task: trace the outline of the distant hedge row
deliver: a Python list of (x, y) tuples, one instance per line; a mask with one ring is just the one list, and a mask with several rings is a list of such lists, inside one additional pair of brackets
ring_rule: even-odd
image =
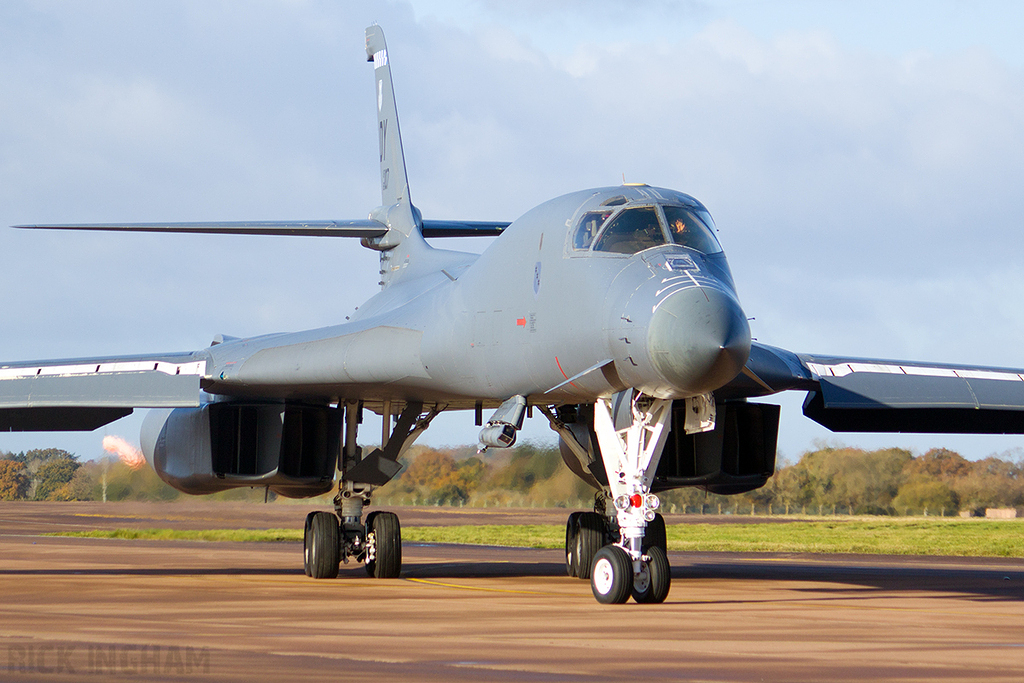
[[(804, 453), (796, 463), (782, 465), (764, 488), (738, 496), (716, 496), (693, 488), (660, 494), (668, 512), (792, 513), (909, 515), (923, 514), (952, 516), (963, 510), (979, 510), (989, 507), (1024, 507), (1024, 458), (1009, 453), (972, 462), (947, 449), (933, 449), (920, 456), (895, 448), (870, 451), (844, 447), (823, 447)], [(377, 504), (405, 504), (504, 507), (509, 506), (590, 508), (594, 491), (570, 473), (561, 461), (558, 448), (527, 443), (510, 450), (493, 449), (480, 456), (472, 446), (440, 448), (414, 446), (402, 458), (403, 470), (393, 481), (373, 494)], [(80, 462), (76, 455), (57, 449), (39, 449), (17, 454), (0, 453), (0, 500), (102, 500), (176, 500), (182, 494), (164, 484), (148, 466), (133, 470), (117, 460)], [(216, 494), (214, 498), (264, 500), (264, 490), (243, 489)]]
[[(739, 496), (717, 496), (695, 489), (684, 489), (660, 494), (667, 510), (674, 512), (695, 512), (913, 515), (924, 514), (952, 516), (963, 510), (1024, 506), (1024, 460), (1020, 455), (1004, 454), (972, 463), (949, 449), (934, 449), (915, 457), (910, 451), (894, 448), (869, 451), (844, 447), (823, 447), (804, 453), (796, 463), (781, 465), (765, 487)], [(479, 458), (471, 447), (435, 449), (421, 447), (410, 450), (404, 472), (376, 494), (379, 501), (400, 504), (495, 506), (591, 507), (594, 491), (575, 478), (562, 463), (557, 448), (527, 444), (507, 452), (489, 451), (487, 457)]]

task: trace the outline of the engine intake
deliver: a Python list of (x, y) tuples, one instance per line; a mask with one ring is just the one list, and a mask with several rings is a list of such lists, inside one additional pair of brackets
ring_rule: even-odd
[(329, 406), (288, 403), (252, 403), (232, 401), (206, 404), (201, 407), (151, 411), (142, 426), (142, 446), (147, 459), (162, 480), (177, 489), (190, 494), (205, 494), (238, 487), (268, 487), (280, 495), (297, 498), (319, 495), (331, 489), (339, 452), (342, 421), (340, 411)]

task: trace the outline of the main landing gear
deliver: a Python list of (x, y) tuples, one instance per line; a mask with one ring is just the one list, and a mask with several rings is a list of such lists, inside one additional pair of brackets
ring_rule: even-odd
[(363, 508), (369, 504), (373, 489), (386, 483), (402, 468), (397, 462), (398, 458), (428, 426), (444, 406), (436, 406), (421, 418), (423, 403), (407, 402), (392, 432), (390, 428), (391, 412), (390, 401), (384, 401), (383, 447), (363, 456), (355, 441), (361, 405), (354, 403), (346, 404), (345, 440), (341, 464), (342, 474), (333, 512), (318, 511), (307, 514), (304, 535), (304, 569), (307, 576), (318, 579), (338, 577), (340, 563), (353, 559), (364, 564), (368, 575), (377, 578), (398, 578), (402, 570), (401, 528), (398, 515), (385, 511), (372, 511), (363, 519)]
[(364, 564), (368, 575), (375, 578), (396, 578), (400, 575), (402, 563), (401, 532), (399, 518), (394, 512), (376, 511), (367, 514), (365, 524), (359, 521), (363, 499), (342, 499), (344, 509), (340, 523), (338, 514), (324, 511), (310, 512), (306, 520), (304, 538), (304, 569), (306, 575), (316, 579), (337, 578), (341, 561), (347, 562), (350, 557)]
[[(671, 583), (664, 518), (657, 512), (661, 502), (651, 491), (651, 486), (668, 433), (672, 401), (652, 398), (629, 389), (595, 404), (594, 426), (608, 483), (607, 489), (596, 496), (595, 512), (577, 512), (570, 515), (566, 530), (566, 568), (568, 575), (590, 580), (593, 594), (600, 603), (621, 605), (631, 597), (638, 603), (662, 603), (667, 598)], [(706, 410), (708, 398), (690, 399), (696, 411)], [(715, 417), (711, 414), (707, 416), (711, 426)], [(706, 424), (696, 429), (702, 431), (707, 428)]]

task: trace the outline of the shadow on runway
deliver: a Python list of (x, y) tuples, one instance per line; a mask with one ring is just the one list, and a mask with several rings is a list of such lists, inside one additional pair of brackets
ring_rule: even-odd
[[(1024, 602), (1024, 562), (1020, 559), (891, 557), (809, 555), (795, 558), (782, 555), (726, 553), (670, 553), (674, 585), (683, 586), (687, 582), (718, 580), (753, 582), (750, 598), (738, 602), (757, 602), (765, 599), (756, 592), (756, 582), (799, 582), (811, 584), (794, 590), (812, 592), (819, 602), (823, 593), (851, 600), (851, 589), (863, 589), (863, 599), (883, 597), (888, 593), (907, 592), (966, 595), (981, 600)], [(410, 544), (405, 555), (402, 577), (441, 580), (468, 579), (564, 578), (568, 582), (561, 551), (438, 544)], [(303, 577), (300, 554), (296, 553), (294, 566), (257, 566), (207, 567), (185, 566), (134, 567), (130, 566), (94, 567), (65, 564), (44, 568), (30, 567), (22, 569), (0, 568), (0, 577), (91, 576), (189, 577), (194, 576)], [(362, 564), (351, 562), (341, 566), (339, 581), (369, 580)], [(697, 593), (693, 601), (708, 604)]]
[(509, 578), (520, 578), (567, 577), (564, 564), (548, 562), (519, 562), (511, 561), (492, 562), (483, 561), (474, 563), (466, 562), (438, 563), (404, 563), (402, 577), (432, 579), (450, 579)]
[[(847, 557), (814, 556), (812, 561), (786, 560), (771, 556), (752, 557), (726, 553), (691, 555), (673, 552), (671, 556), (673, 581), (681, 585), (688, 581), (715, 579), (749, 581), (806, 582), (812, 584), (833, 584), (834, 587), (815, 585), (806, 588), (820, 597), (821, 592), (842, 593), (843, 599), (849, 600), (851, 587), (865, 589), (864, 598), (883, 596), (887, 593), (911, 591), (931, 593), (951, 593), (973, 596), (979, 599), (1024, 602), (1024, 564), (1018, 559), (1006, 560), (1021, 567), (1009, 570), (1004, 567), (968, 566), (953, 567), (936, 565), (956, 563), (967, 564), (977, 560), (958, 558), (912, 558), (881, 556), (875, 558), (859, 556), (854, 562)], [(462, 559), (445, 563), (425, 563), (405, 562), (403, 576), (428, 579), (453, 579), (537, 577), (567, 577), (564, 563), (548, 561), (484, 560), (476, 562)]]
[(245, 567), (215, 567), (211, 568), (179, 567), (140, 568), (126, 567), (84, 568), (70, 566), (48, 569), (0, 569), (0, 577), (65, 576), (138, 576), (161, 577), (210, 576), (291, 576), (303, 574), (300, 557), (300, 563), (295, 569), (285, 568)]
[[(725, 557), (677, 563), (672, 570), (673, 580), (679, 582), (707, 579), (758, 581), (808, 582), (814, 584), (835, 584), (831, 587), (817, 585), (807, 587), (807, 591), (813, 591), (819, 601), (822, 593), (841, 593), (844, 599), (849, 599), (851, 586), (864, 589), (863, 598), (879, 597), (892, 592), (948, 593), (973, 596), (979, 599), (1024, 602), (1024, 567), (1008, 570), (1004, 567), (961, 567), (936, 566), (951, 558), (935, 558), (935, 564), (926, 564), (928, 559), (916, 558), (902, 565), (903, 558), (880, 556), (877, 563), (861, 558), (852, 563), (838, 558), (832, 563), (828, 557), (816, 556), (813, 562), (790, 561), (774, 559), (751, 560)], [(961, 558), (955, 558), (953, 562), (962, 562)]]

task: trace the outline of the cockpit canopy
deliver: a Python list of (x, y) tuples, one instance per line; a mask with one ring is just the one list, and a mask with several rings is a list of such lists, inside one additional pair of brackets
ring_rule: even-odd
[(671, 204), (634, 203), (621, 206), (611, 206), (585, 212), (578, 221), (573, 234), (572, 243), (574, 250), (626, 254), (633, 254), (649, 248), (670, 244), (676, 244), (707, 254), (720, 253), (722, 249), (714, 235), (714, 224), (709, 213), (701, 207)]

